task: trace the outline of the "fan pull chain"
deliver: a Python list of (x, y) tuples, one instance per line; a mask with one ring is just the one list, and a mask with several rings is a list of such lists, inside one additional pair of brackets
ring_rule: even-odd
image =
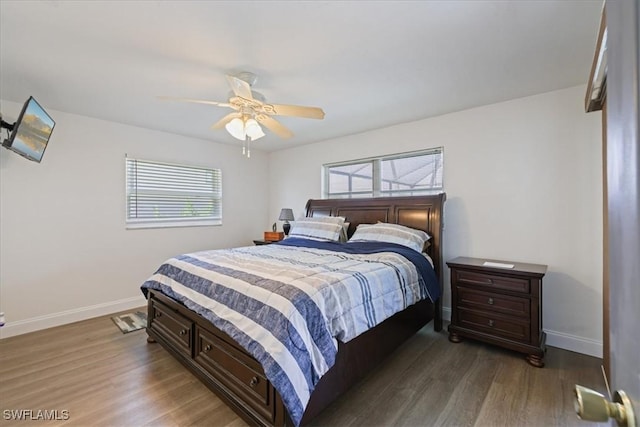
[(250, 151), (251, 137), (248, 135), (246, 135), (245, 138), (244, 142), (243, 140), (242, 154), (248, 158), (250, 158)]

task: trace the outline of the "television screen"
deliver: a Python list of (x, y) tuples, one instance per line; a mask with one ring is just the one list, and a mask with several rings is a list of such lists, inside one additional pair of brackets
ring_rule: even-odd
[(33, 161), (40, 162), (46, 148), (53, 129), (55, 125), (54, 121), (38, 103), (32, 96), (25, 103), (18, 119), (14, 125), (9, 138), (4, 145), (7, 148)]

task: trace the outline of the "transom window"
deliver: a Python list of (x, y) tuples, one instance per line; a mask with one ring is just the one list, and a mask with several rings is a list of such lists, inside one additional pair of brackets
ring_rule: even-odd
[(219, 169), (162, 163), (153, 161), (126, 158), (126, 223), (128, 228), (164, 227), (207, 225), (220, 225), (222, 221), (222, 184), (221, 173)]
[(429, 194), (443, 192), (443, 148), (439, 148), (398, 154), (323, 165), (324, 181), (324, 198), (374, 197)]

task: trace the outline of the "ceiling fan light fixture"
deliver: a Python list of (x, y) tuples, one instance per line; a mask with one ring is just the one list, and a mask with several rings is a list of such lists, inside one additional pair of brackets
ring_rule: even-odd
[(243, 121), (239, 118), (235, 118), (225, 125), (225, 129), (235, 138), (244, 141), (245, 139), (245, 126)]
[(254, 141), (266, 135), (265, 134), (261, 127), (255, 119), (251, 118), (245, 122), (245, 131), (248, 136)]
[(226, 130), (235, 138), (244, 142), (247, 136), (248, 136), (254, 141), (266, 135), (265, 134), (261, 127), (255, 119), (251, 118), (244, 120), (239, 118), (235, 118), (225, 125)]

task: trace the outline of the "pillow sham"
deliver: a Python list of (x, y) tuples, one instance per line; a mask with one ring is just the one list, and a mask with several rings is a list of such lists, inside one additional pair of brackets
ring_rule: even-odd
[(426, 232), (397, 224), (383, 223), (375, 224), (360, 224), (351, 238), (348, 242), (375, 241), (379, 241), (398, 244), (414, 249), (418, 252), (422, 252), (426, 242), (431, 238)]
[(293, 222), (292, 228), (289, 234), (289, 237), (297, 237), (322, 241), (339, 241), (343, 230), (344, 217), (304, 217)]

